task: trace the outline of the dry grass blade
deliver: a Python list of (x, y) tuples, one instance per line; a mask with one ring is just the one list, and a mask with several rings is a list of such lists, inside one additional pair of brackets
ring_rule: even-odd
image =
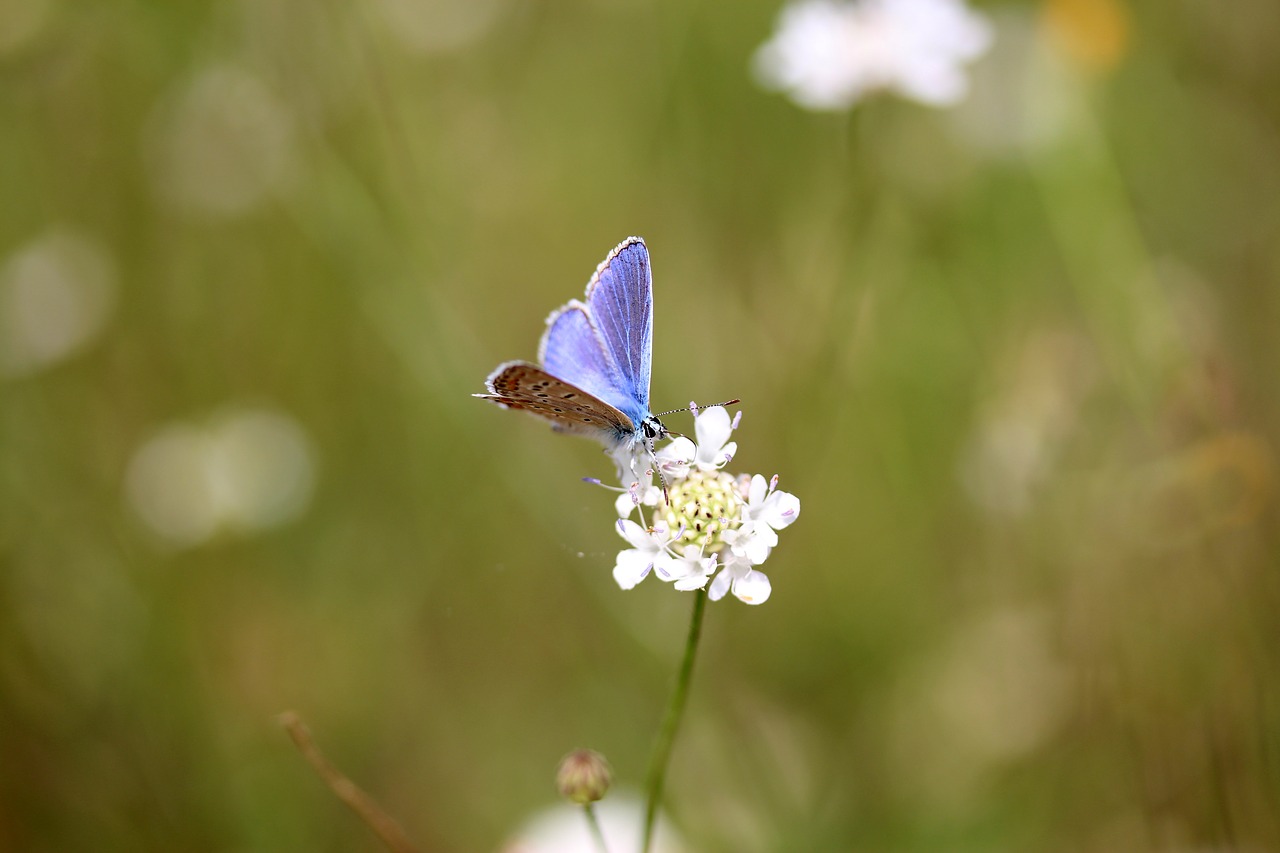
[(411, 842), (397, 822), (392, 818), (367, 794), (337, 769), (317, 747), (307, 726), (296, 712), (287, 711), (279, 715), (278, 719), (290, 736), (295, 745), (334, 794), (353, 811), (374, 832), (387, 848), (395, 853), (418, 853), (418, 848)]

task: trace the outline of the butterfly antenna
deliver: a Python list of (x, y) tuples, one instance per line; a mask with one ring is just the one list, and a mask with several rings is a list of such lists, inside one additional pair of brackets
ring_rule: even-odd
[(717, 406), (728, 406), (740, 403), (741, 399), (733, 399), (728, 401), (702, 406), (693, 402), (689, 406), (661, 413), (654, 417), (663, 417), (667, 415), (691, 411), (695, 413), (701, 408), (709, 408)]

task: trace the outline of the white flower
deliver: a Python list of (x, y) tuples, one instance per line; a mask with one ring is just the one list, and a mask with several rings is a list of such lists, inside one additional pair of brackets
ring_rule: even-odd
[[(652, 572), (681, 591), (705, 589), (710, 581), (709, 598), (717, 601), (730, 592), (745, 603), (762, 604), (771, 594), (770, 580), (754, 567), (764, 562), (778, 542), (777, 531), (789, 526), (799, 514), (799, 500), (793, 495), (777, 490), (777, 476), (769, 483), (761, 476), (734, 476), (720, 470), (733, 458), (737, 444), (728, 440), (737, 424), (721, 406), (695, 413), (697, 444), (682, 436), (655, 452), (656, 468), (664, 474), (665, 491), (654, 486), (651, 468), (639, 474), (640, 456), (629, 451), (614, 453), (623, 489), (616, 502), (618, 532), (632, 547), (619, 552), (613, 574), (622, 589), (632, 589)], [(639, 515), (639, 523), (627, 518), (634, 512)]]
[(750, 561), (731, 552), (721, 570), (712, 582), (708, 594), (710, 601), (718, 601), (730, 590), (735, 597), (747, 604), (762, 604), (771, 596), (771, 585), (769, 579), (763, 572), (753, 569)]
[(677, 590), (688, 591), (704, 588), (714, 573), (718, 564), (715, 556), (703, 556), (700, 552), (696, 552), (686, 546), (686, 550), (692, 552), (681, 557), (679, 561), (683, 572), (681, 576), (673, 578), (673, 585)]
[(776, 533), (769, 529), (768, 534), (772, 534), (772, 539), (768, 535), (760, 536), (755, 529), (744, 525), (732, 530), (725, 531), (722, 538), (727, 546), (730, 554), (737, 558), (745, 561), (750, 565), (760, 565), (766, 561), (773, 547), (776, 543)]
[(742, 530), (751, 535), (751, 543), (743, 546), (751, 554), (758, 554), (760, 548), (764, 548), (764, 555), (751, 561), (757, 565), (763, 562), (769, 552), (778, 542), (777, 531), (789, 526), (798, 516), (800, 509), (800, 502), (793, 494), (776, 490), (778, 479), (776, 475), (767, 483), (761, 475), (754, 475), (744, 490), (746, 502), (743, 508)]
[(653, 507), (658, 505), (662, 497), (662, 491), (652, 483), (651, 477), (648, 484), (638, 480), (631, 483), (629, 487), (623, 490), (615, 501), (615, 508), (620, 518), (627, 518), (636, 510), (637, 506)]
[[(499, 849), (499, 853), (598, 853), (602, 849), (589, 828), (590, 824), (584, 819), (581, 807), (562, 803), (541, 810), (528, 819)], [(614, 853), (639, 853), (646, 806), (640, 796), (625, 789), (611, 794), (593, 806), (608, 850)], [(677, 834), (661, 812), (657, 819), (651, 849), (653, 853), (689, 853), (693, 848)]]
[(713, 406), (695, 413), (695, 433), (698, 439), (696, 444), (682, 435), (656, 453), (658, 465), (667, 478), (674, 481), (685, 478), (692, 466), (708, 473), (721, 469), (736, 455), (737, 443), (728, 440), (737, 425), (737, 420), (731, 420), (724, 406)]
[(944, 106), (959, 102), (967, 92), (968, 83), (961, 65), (981, 56), (990, 46), (992, 29), (987, 20), (958, 0), (801, 0), (782, 9), (776, 34), (758, 50), (754, 60), (756, 75), (764, 87), (786, 92), (797, 105), (813, 110), (840, 110), (849, 108), (869, 92), (889, 90), (929, 105)]
[(613, 574), (614, 578), (622, 589), (632, 589), (648, 576), (651, 570), (656, 570), (661, 578), (668, 579), (685, 574), (680, 561), (669, 553), (668, 546), (672, 540), (666, 525), (660, 522), (647, 529), (632, 521), (619, 518), (617, 525), (618, 533), (634, 547), (622, 551), (618, 554)]
[(656, 456), (658, 465), (665, 477), (671, 481), (680, 480), (687, 476), (691, 465), (697, 457), (698, 449), (696, 445), (686, 437), (680, 436), (673, 439), (671, 443), (657, 451)]

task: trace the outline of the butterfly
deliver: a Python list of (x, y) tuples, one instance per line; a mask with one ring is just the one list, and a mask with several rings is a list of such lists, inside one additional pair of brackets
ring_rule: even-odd
[(575, 299), (550, 314), (539, 346), (538, 365), (525, 361), (502, 362), (486, 379), (488, 393), (473, 395), (507, 408), (526, 411), (550, 421), (556, 431), (589, 437), (601, 442), (609, 452), (630, 451), (643, 444), (653, 455), (653, 443), (672, 434), (650, 410), (649, 397), (652, 356), (653, 308), (650, 258), (643, 239), (631, 236), (614, 248), (596, 270), (587, 285), (583, 302)]

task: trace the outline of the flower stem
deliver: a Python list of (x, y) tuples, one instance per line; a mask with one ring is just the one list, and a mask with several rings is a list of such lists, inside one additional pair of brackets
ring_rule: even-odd
[(607, 843), (603, 833), (594, 808), (592, 803), (584, 803), (583, 809), (595, 843), (599, 853), (608, 853)]
[(706, 590), (698, 590), (695, 594), (694, 606), (684, 655), (667, 711), (653, 748), (649, 769), (646, 790), (646, 806), (641, 849), (641, 853), (649, 853), (656, 814), (662, 795), (670, 755), (686, 702), (707, 599)]

